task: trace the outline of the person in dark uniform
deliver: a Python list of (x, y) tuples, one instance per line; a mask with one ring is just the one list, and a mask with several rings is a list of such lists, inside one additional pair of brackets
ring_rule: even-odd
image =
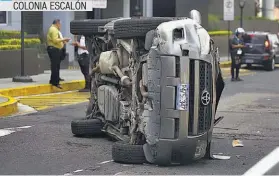
[(231, 81), (241, 81), (243, 80), (239, 78), (239, 72), (241, 64), (241, 57), (243, 54), (243, 48), (245, 47), (244, 44), (243, 40), (243, 36), (245, 32), (243, 28), (237, 28), (235, 32), (235, 34), (231, 42), (231, 48), (230, 46), (231, 54), (231, 61), (232, 59), (231, 66)]
[(72, 43), (73, 46), (75, 46), (76, 55), (81, 71), (84, 76), (85, 80), (85, 88), (79, 91), (82, 92), (90, 92), (90, 85), (91, 85), (90, 81), (89, 68), (90, 62), (89, 57), (89, 53), (86, 46), (85, 41), (85, 37), (83, 36), (75, 36), (75, 42)]
[[(59, 66), (59, 71), (60, 69), (61, 63), (64, 59), (65, 61), (66, 55), (66, 43), (68, 42), (63, 42), (64, 44), (63, 48), (61, 50), (61, 58)], [(59, 32), (60, 38), (63, 39), (63, 36), (61, 32)], [(65, 79), (59, 78), (60, 81), (65, 81)]]
[(49, 29), (47, 35), (47, 50), (51, 63), (51, 77), (49, 83), (54, 86), (61, 89), (59, 72), (60, 66), (61, 61), (62, 51), (63, 48), (65, 43), (70, 41), (70, 39), (68, 38), (61, 38), (60, 32), (61, 24), (59, 19), (55, 19), (57, 20), (54, 20), (52, 25)]

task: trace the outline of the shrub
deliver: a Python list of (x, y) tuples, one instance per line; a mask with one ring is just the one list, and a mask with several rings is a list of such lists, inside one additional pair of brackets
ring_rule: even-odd
[[(21, 45), (21, 39), (0, 39), (0, 45)], [(41, 43), (40, 39), (36, 38), (32, 38), (30, 39), (24, 39), (25, 48), (26, 47), (32, 47), (40, 44)]]
[(208, 25), (209, 29), (210, 30), (218, 30), (219, 28), (220, 18), (217, 16), (212, 14), (208, 14), (208, 19), (209, 27)]
[(0, 50), (17, 50), (21, 48), (21, 45), (0, 45)]
[[(21, 31), (9, 30), (0, 30), (0, 38), (16, 38), (20, 37), (21, 33)], [(26, 31), (24, 34), (27, 35)]]

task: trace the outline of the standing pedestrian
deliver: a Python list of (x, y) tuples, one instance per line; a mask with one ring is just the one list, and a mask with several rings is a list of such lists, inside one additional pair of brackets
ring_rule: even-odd
[(79, 91), (82, 92), (89, 92), (90, 90), (91, 80), (90, 82), (89, 68), (90, 62), (89, 57), (89, 53), (86, 46), (85, 41), (85, 36), (78, 36), (80, 37), (75, 36), (75, 42), (71, 43), (76, 47), (77, 51), (77, 55), (76, 53), (77, 58), (81, 71), (84, 76), (85, 82), (85, 88)]
[(54, 86), (58, 88), (62, 89), (61, 85), (60, 84), (60, 77), (59, 72), (62, 54), (62, 50), (64, 46), (65, 43), (70, 41), (70, 39), (68, 38), (61, 38), (60, 34), (61, 24), (59, 19), (55, 19), (52, 24), (48, 31), (47, 36), (47, 51), (50, 59), (51, 65), (51, 75), (49, 83)]
[[(59, 72), (60, 70), (61, 63), (66, 57), (66, 43), (68, 42), (63, 42), (64, 45), (61, 51), (62, 53), (61, 52), (61, 57), (59, 67)], [(60, 30), (59, 32), (60, 38), (63, 39), (63, 36)], [(58, 79), (61, 81), (66, 81), (64, 79), (60, 78)]]
[(241, 64), (241, 58), (243, 54), (242, 48), (244, 48), (243, 36), (245, 32), (243, 28), (237, 28), (235, 32), (235, 34), (232, 40), (230, 50), (231, 48), (231, 81), (241, 81), (243, 80), (239, 78), (239, 72)]

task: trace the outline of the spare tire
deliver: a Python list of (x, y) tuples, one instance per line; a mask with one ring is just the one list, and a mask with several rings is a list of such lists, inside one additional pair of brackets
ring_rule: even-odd
[(124, 20), (116, 21), (114, 25), (114, 37), (118, 39), (136, 38), (139, 37), (145, 37), (146, 33), (157, 28), (157, 26), (164, 22), (172, 21), (173, 19), (169, 17), (151, 17), (149, 18), (137, 18)]
[(147, 162), (145, 157), (143, 149), (143, 145), (133, 145), (120, 141), (122, 142), (117, 142), (113, 143), (112, 148), (112, 159), (116, 162), (126, 164), (142, 164)]
[(101, 130), (103, 127), (103, 123), (98, 119), (88, 119), (84, 118), (84, 119), (73, 120), (71, 123), (71, 129), (73, 134), (77, 136), (92, 136), (99, 135), (103, 133)]
[(78, 20), (74, 20), (70, 22), (70, 30), (71, 34), (75, 35), (79, 35), (90, 36), (103, 34), (102, 32), (98, 32), (98, 30), (99, 26), (103, 26), (112, 21), (116, 19), (117, 18), (112, 18), (110, 19), (90, 19)]

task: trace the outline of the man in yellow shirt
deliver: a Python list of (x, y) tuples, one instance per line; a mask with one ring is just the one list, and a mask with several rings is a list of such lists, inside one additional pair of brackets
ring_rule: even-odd
[(59, 69), (60, 69), (61, 57), (63, 53), (62, 50), (64, 46), (65, 43), (70, 41), (70, 39), (68, 38), (61, 38), (60, 35), (61, 24), (59, 19), (55, 19), (57, 20), (54, 20), (52, 25), (49, 29), (47, 35), (47, 50), (51, 63), (51, 77), (49, 83), (58, 88), (62, 89), (59, 82), (60, 82)]

